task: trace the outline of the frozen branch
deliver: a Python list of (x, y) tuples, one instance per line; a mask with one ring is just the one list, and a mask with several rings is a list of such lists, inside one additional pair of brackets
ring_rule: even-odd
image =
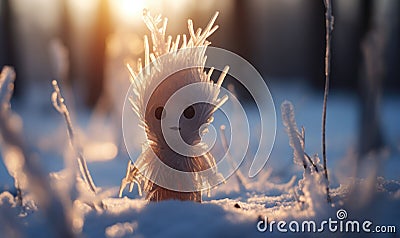
[(284, 101), (281, 106), (282, 120), (289, 138), (289, 143), (293, 150), (294, 162), (298, 164), (302, 165), (306, 172), (311, 173), (310, 169), (307, 164), (306, 155), (304, 151), (305, 145), (305, 141), (304, 137), (305, 133), (303, 128), (302, 133), (299, 132), (295, 119), (294, 112), (293, 104), (288, 101)]
[(325, 7), (326, 11), (325, 16), (326, 38), (325, 66), (325, 81), (324, 98), (323, 102), (322, 123), (322, 149), (323, 159), (324, 173), (327, 183), (326, 191), (327, 195), (327, 202), (331, 202), (329, 191), (329, 182), (327, 166), (326, 145), (326, 118), (327, 104), (329, 88), (330, 74), (330, 70), (331, 64), (330, 66), (331, 50), (331, 40), (334, 22), (334, 18), (332, 14), (332, 4), (331, 0), (324, 0)]
[(75, 135), (70, 116), (67, 107), (61, 94), (61, 92), (56, 80), (53, 80), (52, 83), (54, 90), (52, 97), (52, 102), (55, 109), (64, 117), (67, 128), (68, 135), (70, 140), (70, 144), (72, 145), (73, 149), (76, 154), (79, 167), (82, 176), (85, 182), (88, 186), (92, 192), (96, 193), (96, 187), (93, 181), (87, 166), (87, 164), (82, 152), (82, 149), (76, 141)]
[(317, 173), (318, 172), (319, 172), (318, 168), (314, 161), (311, 158), (305, 151), (305, 129), (302, 125), (301, 130), (301, 134), (297, 135), (299, 136), (302, 143), (300, 144), (302, 144), (302, 148), (304, 152), (305, 157), (306, 157)]
[[(12, 116), (10, 109), (10, 100), (12, 96), (13, 92), (15, 76), (15, 72), (11, 67), (5, 66), (2, 71), (0, 75), (0, 106), (1, 120), (3, 124), (2, 127), (10, 126), (12, 125), (8, 125)], [(22, 168), (18, 165), (23, 161), (13, 161), (16, 159), (15, 156), (11, 156), (9, 155), (16, 151), (12, 149), (3, 148), (2, 153), (3, 160), (6, 167), (9, 173), (14, 180), (14, 184), (17, 194), (17, 198), (19, 205), (23, 205), (22, 196), (20, 180), (21, 174), (23, 173)], [(0, 142), (2, 142), (1, 137), (0, 138)], [(16, 127), (14, 127), (15, 132)]]
[(0, 76), (0, 97), (1, 113), (8, 113), (10, 108), (10, 101), (14, 88), (15, 73), (13, 69), (11, 67), (5, 66), (2, 70)]
[(26, 145), (21, 134), (21, 130), (14, 125), (16, 123), (11, 119), (15, 118), (10, 109), (10, 99), (13, 92), (14, 85), (15, 73), (13, 69), (9, 67), (5, 67), (0, 75), (0, 104), (1, 108), (0, 113), (0, 133), (3, 140), (2, 146), (4, 146), (2, 153), (6, 153), (5, 159), (12, 160), (15, 164), (19, 174), (26, 177), (25, 186), (31, 190), (37, 200), (38, 204), (42, 209), (51, 226), (57, 234), (58, 236), (67, 238), (75, 236), (72, 231), (71, 226), (72, 228), (71, 220), (68, 211), (64, 210), (65, 207), (60, 197), (57, 196), (53, 191), (47, 177), (43, 175), (43, 173), (37, 163), (36, 157), (32, 156), (31, 152)]

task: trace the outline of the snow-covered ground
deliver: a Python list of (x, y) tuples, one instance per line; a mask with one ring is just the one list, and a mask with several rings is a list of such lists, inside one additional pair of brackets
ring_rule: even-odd
[[(397, 237), (400, 230), (400, 127), (400, 96), (382, 97), (382, 122), (387, 148), (363, 159), (363, 163), (357, 165), (358, 114), (357, 97), (332, 89), (328, 103), (327, 134), (328, 164), (332, 203), (327, 204), (325, 194), (325, 181), (319, 172), (304, 173), (303, 167), (293, 163), (293, 152), (283, 125), (279, 106), (285, 99), (293, 102), (298, 127), (304, 126), (306, 131), (306, 152), (311, 156), (315, 153), (320, 153), (322, 93), (316, 93), (301, 84), (269, 84), (277, 111), (277, 131), (276, 140), (271, 156), (262, 172), (253, 179), (245, 178), (240, 182), (235, 174), (224, 183), (212, 190), (210, 196), (204, 195), (202, 203), (171, 201), (148, 203), (139, 196), (136, 188), (132, 192), (124, 191), (123, 198), (118, 198), (118, 191), (121, 180), (125, 175), (128, 157), (123, 147), (118, 116), (94, 116), (83, 110), (72, 110), (74, 123), (94, 181), (100, 190), (96, 196), (91, 195), (79, 182), (77, 188), (70, 188), (70, 182), (65, 176), (65, 158), (72, 158), (63, 117), (53, 109), (50, 99), (51, 91), (50, 82), (48, 87), (33, 87), (29, 94), (14, 102), (13, 109), (23, 119), (23, 135), (29, 145), (33, 146), (40, 165), (60, 199), (62, 207), (44, 209), (38, 205), (28, 186), (23, 192), (22, 207), (18, 200), (13, 180), (2, 162), (0, 168), (0, 223), (1, 237), (58, 237), (69, 235), (62, 232), (60, 220), (54, 218), (63, 214), (48, 212), (64, 210), (68, 227), (69, 221), (76, 235), (84, 237), (240, 237), (269, 236), (269, 229), (263, 233), (256, 228), (267, 216), (269, 221), (298, 221), (313, 220), (318, 224), (330, 218), (338, 221), (337, 210), (344, 209), (348, 212), (347, 220), (372, 221), (371, 229), (377, 225), (395, 225), (397, 233), (380, 234), (384, 237)], [(332, 234), (326, 226), (323, 233), (287, 233), (297, 236), (309, 235), (363, 237), (377, 234), (336, 232)], [(250, 120), (257, 118), (253, 107), (248, 106)], [(240, 170), (247, 176), (248, 164), (245, 160)], [(278, 231), (275, 223), (273, 236), (288, 235)], [(69, 108), (80, 108), (66, 97)], [(251, 130), (257, 130), (255, 122)], [(357, 167), (360, 173), (356, 177)]]

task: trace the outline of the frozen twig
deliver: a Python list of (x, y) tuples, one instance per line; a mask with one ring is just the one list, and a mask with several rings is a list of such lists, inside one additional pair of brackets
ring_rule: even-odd
[[(71, 228), (72, 226), (68, 211), (64, 211), (64, 205), (60, 198), (53, 191), (47, 177), (43, 175), (42, 171), (36, 162), (36, 158), (32, 155), (31, 151), (26, 145), (20, 130), (13, 125), (12, 120), (13, 116), (10, 107), (10, 99), (13, 92), (13, 85), (15, 77), (15, 73), (13, 69), (9, 67), (5, 67), (1, 73), (0, 78), (0, 104), (1, 108), (0, 113), (0, 133), (2, 137), (4, 145), (8, 151), (10, 149), (17, 153), (12, 154), (12, 159), (17, 160), (18, 165), (21, 166), (20, 172), (25, 174), (28, 179), (29, 177), (29, 188), (33, 193), (43, 211), (51, 226), (59, 237), (74, 237), (74, 235)], [(3, 89), (8, 89), (4, 91)]]
[(75, 135), (70, 116), (67, 107), (61, 94), (61, 92), (56, 80), (53, 80), (52, 83), (54, 90), (52, 94), (52, 102), (55, 109), (62, 115), (63, 115), (66, 123), (68, 135), (72, 146), (76, 154), (79, 167), (82, 176), (85, 182), (88, 186), (92, 192), (96, 193), (96, 187), (93, 181), (91, 176), (85, 159), (82, 152), (82, 149), (76, 141)]
[(323, 102), (322, 123), (322, 148), (323, 160), (324, 172), (325, 178), (327, 182), (326, 190), (327, 196), (327, 200), (330, 204), (331, 200), (329, 190), (329, 182), (327, 166), (326, 145), (326, 118), (327, 104), (329, 88), (330, 74), (331, 43), (331, 40), (334, 22), (334, 18), (332, 14), (332, 4), (331, 0), (324, 0), (325, 7), (326, 11), (325, 16), (326, 38), (325, 66), (325, 81), (324, 98)]
[[(225, 151), (227, 158), (227, 159), (230, 163), (233, 169), (238, 168), (230, 154), (228, 150), (228, 146), (227, 139), (225, 135), (225, 126), (221, 126), (220, 129), (220, 134), (222, 145)], [(241, 191), (248, 191), (248, 187), (247, 184), (246, 179), (240, 170), (241, 169), (237, 169), (237, 171), (235, 171), (235, 175), (237, 178), (239, 185)]]
[(5, 66), (2, 70), (0, 76), (0, 99), (1, 113), (9, 113), (10, 105), (10, 100), (12, 96), (14, 88), (15, 73), (13, 69), (11, 67)]
[[(11, 67), (5, 66), (2, 71), (0, 75), (0, 102), (2, 122), (9, 124), (4, 126), (12, 126), (8, 123), (14, 118), (15, 120), (17, 116), (12, 114), (11, 109), (10, 101), (13, 93), (15, 76), (15, 72)], [(8, 157), (8, 152), (6, 148), (3, 153), (3, 159), (8, 170), (10, 174), (14, 179), (14, 185), (16, 189), (16, 199), (18, 205), (22, 206), (23, 200), (20, 182), (21, 173), (22, 173), (20, 166), (15, 166), (15, 162), (10, 161), (16, 159)], [(19, 129), (15, 127), (12, 129), (10, 129), (15, 131)], [(10, 165), (14, 163), (14, 166)]]
[(305, 154), (304, 152), (305, 156), (311, 164), (317, 173), (318, 172), (319, 172), (317, 165), (316, 165), (309, 155), (305, 152)]
[[(12, 96), (14, 87), (15, 73), (11, 67), (5, 66), (2, 70), (0, 76), (0, 113), (2, 123), (8, 123), (12, 115), (10, 108), (10, 100)], [(12, 159), (8, 159), (7, 150), (3, 150), (2, 152), (5, 165), (10, 174), (14, 180), (14, 184), (17, 194), (16, 198), (19, 205), (22, 205), (22, 194), (19, 179), (21, 171), (20, 172), (20, 167), (16, 166), (10, 166), (7, 164), (12, 163)], [(9, 126), (5, 124), (1, 126)]]
[(301, 134), (299, 131), (295, 119), (293, 104), (288, 101), (284, 101), (281, 106), (282, 120), (289, 138), (289, 143), (293, 150), (294, 162), (297, 164), (301, 164), (307, 173), (310, 173), (310, 169), (307, 164), (305, 152), (304, 153), (305, 141), (304, 137), (305, 133), (303, 129)]
[(294, 199), (295, 199), (300, 210), (303, 210), (304, 209), (303, 204), (304, 206), (304, 201), (301, 201), (295, 189), (292, 190), (294, 191), (292, 191)]
[(300, 138), (302, 148), (304, 152), (305, 157), (306, 157), (317, 173), (318, 172), (319, 172), (318, 168), (314, 162), (311, 158), (305, 151), (305, 129), (303, 125), (301, 128), (301, 134), (298, 134), (298, 135)]

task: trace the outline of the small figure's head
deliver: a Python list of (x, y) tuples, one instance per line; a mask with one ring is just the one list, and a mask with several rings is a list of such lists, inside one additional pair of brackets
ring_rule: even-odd
[[(201, 78), (197, 79), (194, 77), (200, 77), (196, 69), (186, 69), (173, 74), (168, 77), (159, 84), (151, 95), (146, 108), (145, 115), (146, 133), (152, 147), (157, 150), (168, 150), (170, 149), (165, 140), (165, 134), (169, 131), (162, 131), (162, 128), (165, 130), (169, 130), (178, 131), (180, 136), (185, 143), (189, 145), (196, 145), (201, 141), (201, 137), (208, 123), (212, 122), (212, 113), (214, 112), (215, 106), (206, 102), (212, 92), (208, 92), (205, 90), (198, 91), (189, 89), (189, 93), (184, 94), (188, 96), (181, 97), (181, 103), (187, 105), (179, 115), (171, 115), (172, 113), (176, 113), (175, 110), (168, 110), (166, 106), (169, 99), (179, 90), (191, 84), (191, 82), (201, 82)], [(189, 97), (194, 95), (195, 93), (198, 99), (198, 94), (202, 94), (203, 102), (196, 103), (192, 104)], [(162, 127), (162, 121), (167, 117), (179, 117), (179, 122), (165, 120), (163, 123), (168, 123)], [(173, 104), (169, 104), (169, 109), (176, 109)]]

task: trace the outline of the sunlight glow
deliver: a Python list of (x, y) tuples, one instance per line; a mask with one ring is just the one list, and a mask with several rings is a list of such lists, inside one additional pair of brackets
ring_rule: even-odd
[(69, 1), (69, 5), (70, 3), (74, 11), (78, 11), (84, 13), (89, 14), (93, 11), (94, 11), (96, 4), (98, 4), (98, 1), (96, 0), (88, 0), (84, 1), (78, 0), (73, 0)]
[(142, 10), (147, 7), (146, 5), (146, 1), (144, 0), (114, 0), (109, 2), (112, 4), (112, 10), (114, 11), (114, 15), (118, 18), (124, 21), (129, 22), (135, 19), (136, 18), (141, 17), (142, 13)]

